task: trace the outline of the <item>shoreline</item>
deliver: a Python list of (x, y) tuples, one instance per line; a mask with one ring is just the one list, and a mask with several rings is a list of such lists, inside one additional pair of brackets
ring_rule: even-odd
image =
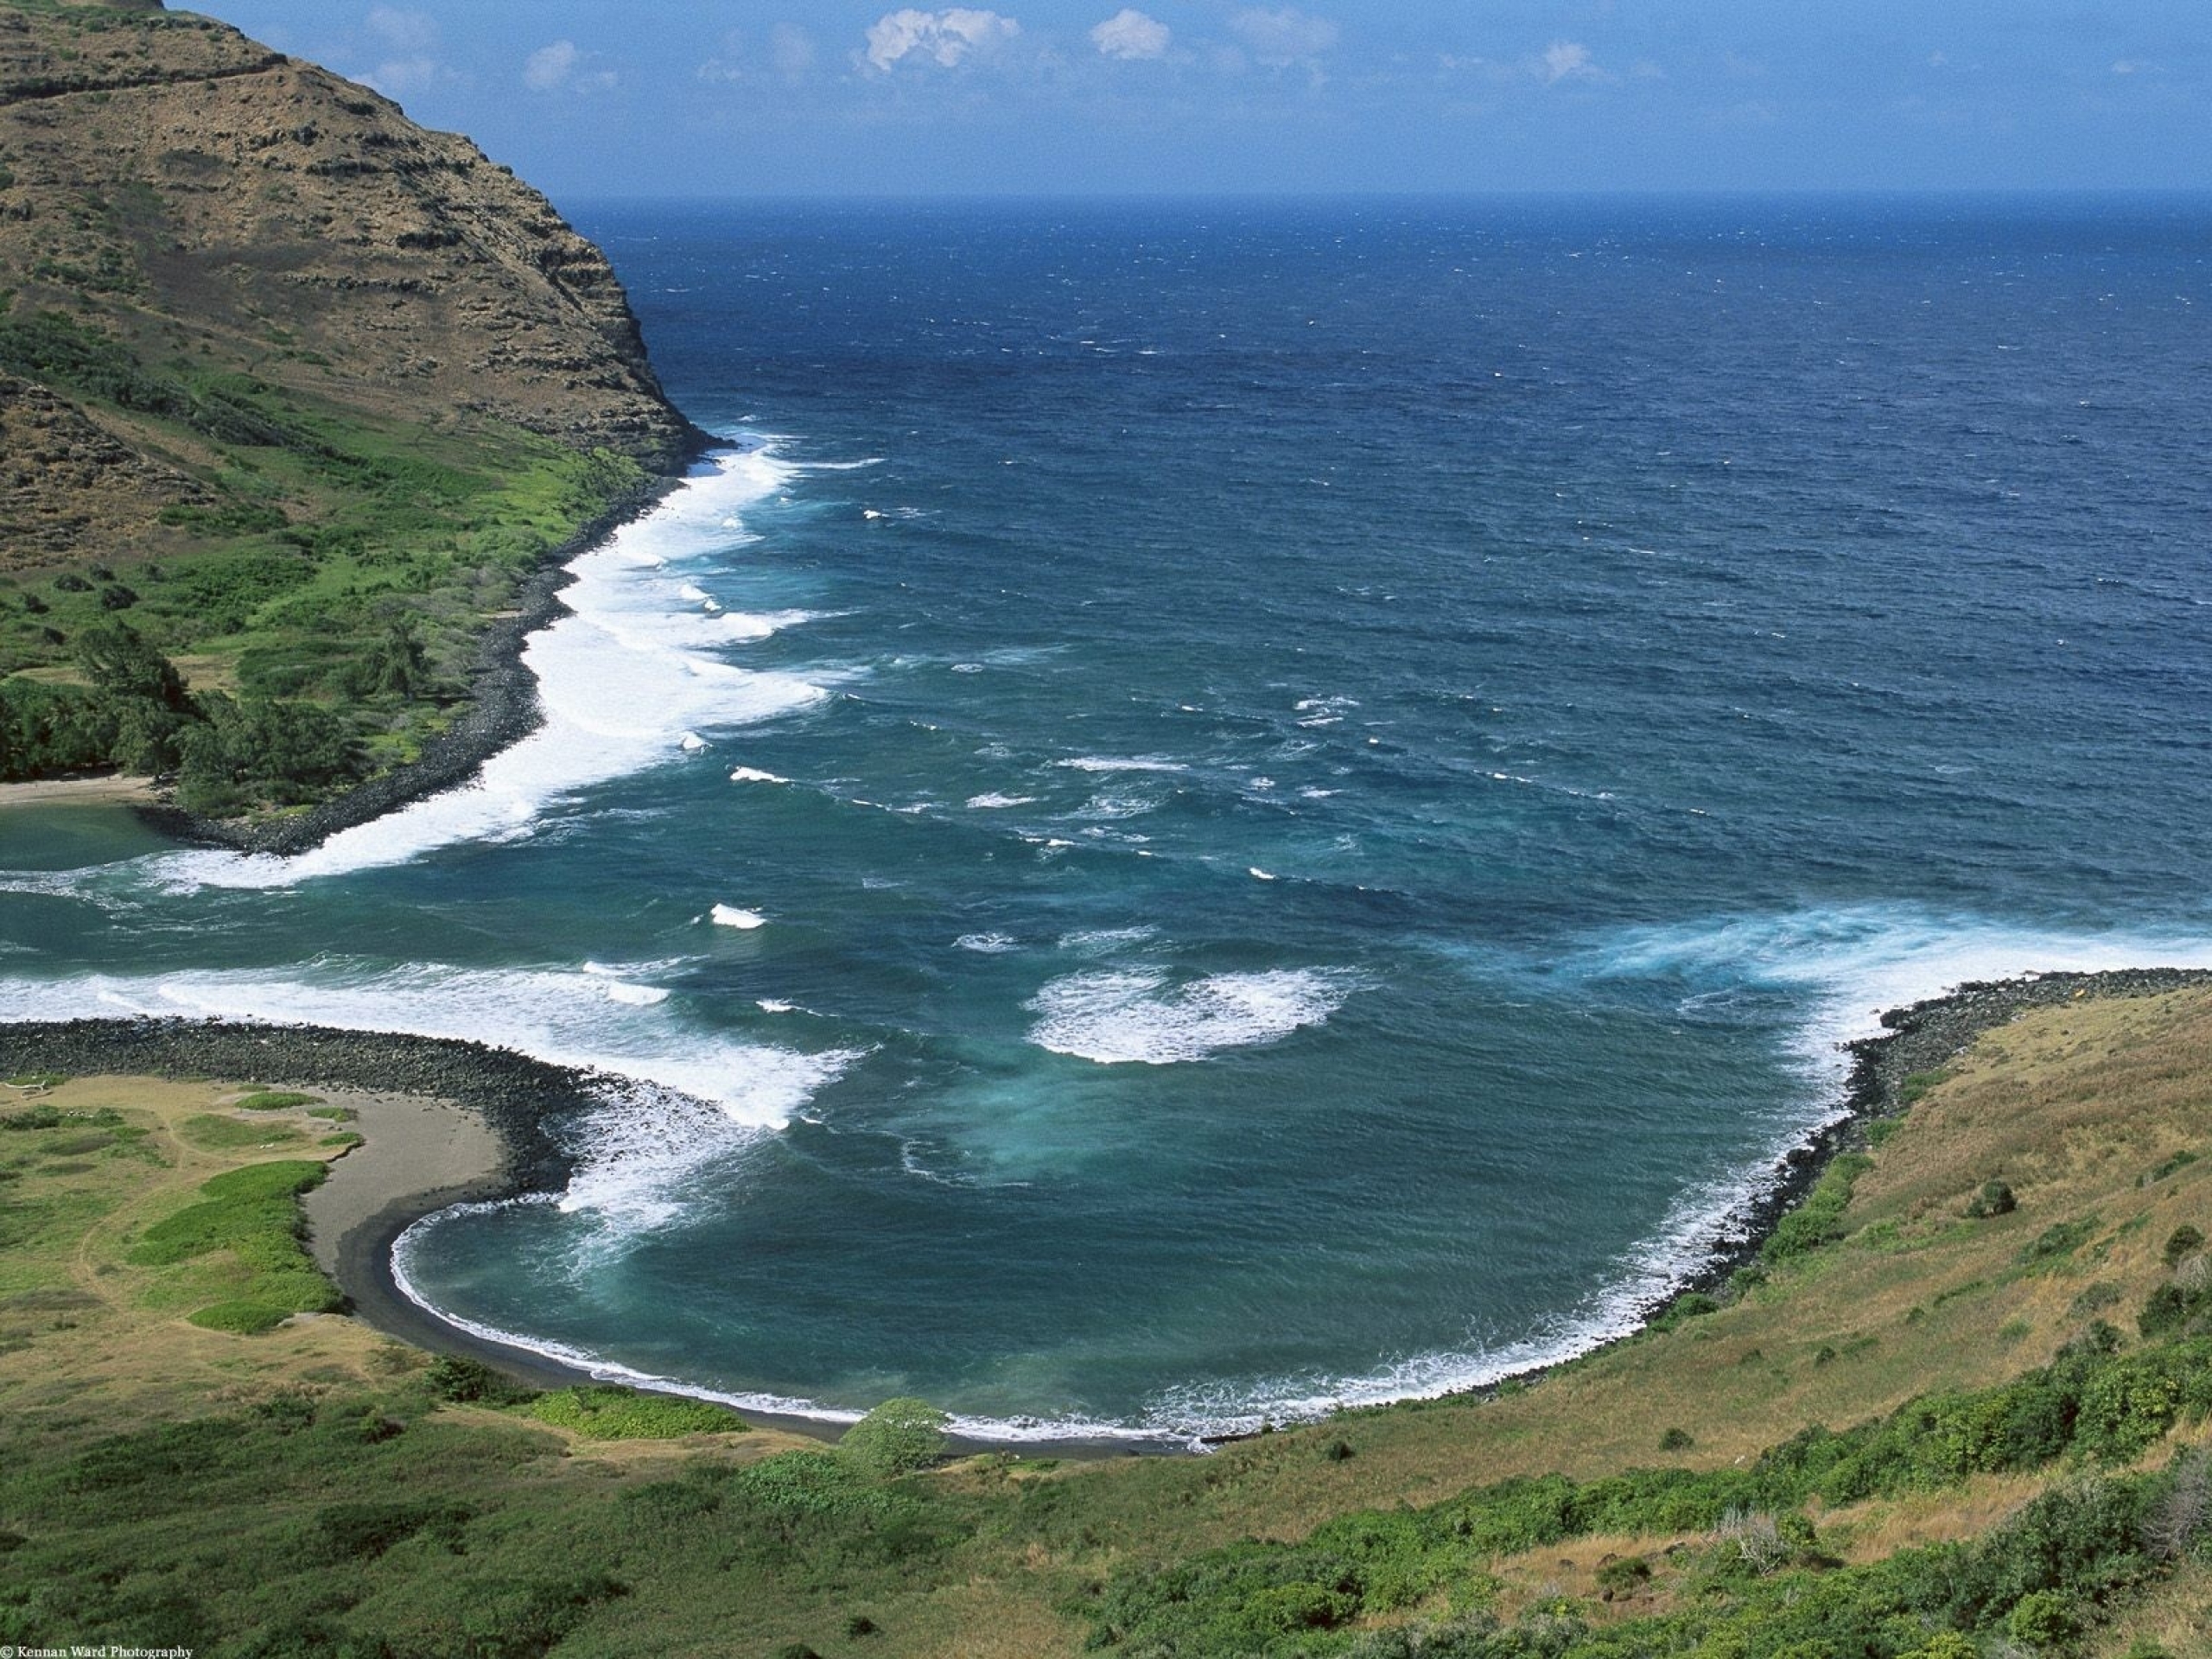
[(0, 810), (21, 806), (127, 804), (142, 809), (157, 804), (160, 798), (153, 779), (116, 772), (105, 772), (0, 783)]
[[(392, 1261), (394, 1243), (414, 1223), (457, 1203), (502, 1199), (556, 1188), (572, 1166), (557, 1133), (563, 1118), (594, 1103), (613, 1078), (462, 1040), (304, 1027), (257, 1026), (219, 1020), (118, 1019), (0, 1025), (0, 1070), (207, 1077), (242, 1084), (317, 1087), (372, 1096), (405, 1096), (411, 1113), (454, 1112), (474, 1118), (488, 1135), (466, 1169), (430, 1171), (404, 1159), (379, 1165), (365, 1114), (363, 1146), (339, 1163), (360, 1160), (365, 1210), (329, 1242), (327, 1268), (363, 1323), (417, 1348), (475, 1357), (544, 1389), (606, 1381), (586, 1369), (460, 1328), (423, 1308), (401, 1291)], [(1709, 1247), (1705, 1265), (1641, 1310), (1637, 1327), (1572, 1357), (1424, 1399), (1486, 1398), (1507, 1380), (1524, 1383), (1642, 1332), (1681, 1295), (1713, 1291), (1750, 1261), (1839, 1153), (1863, 1144), (1867, 1124), (1900, 1112), (1907, 1078), (1942, 1066), (1982, 1034), (2027, 1010), (2094, 996), (2142, 997), (2212, 983), (2212, 969), (2156, 967), (2036, 975), (2005, 981), (1964, 982), (1942, 995), (1882, 1013), (1883, 1033), (1842, 1045), (1852, 1061), (1838, 1116), (1778, 1160), (1764, 1191)], [(1015, 1442), (953, 1435), (958, 1453), (1019, 1449), (1023, 1455), (1085, 1458), (1181, 1454), (1195, 1448), (1168, 1437), (1147, 1440), (1089, 1438)], [(748, 1421), (822, 1440), (835, 1439), (847, 1424), (793, 1414), (742, 1409)], [(388, 1145), (406, 1134), (396, 1116), (381, 1125)], [(1234, 1434), (1205, 1438), (1209, 1446), (1253, 1437)], [(1347, 1408), (1359, 1414), (1393, 1408), (1387, 1403)]]
[(251, 823), (204, 817), (160, 799), (151, 790), (132, 799), (133, 810), (150, 829), (186, 845), (286, 857), (312, 850), (333, 836), (467, 782), (486, 761), (535, 732), (544, 721), (536, 678), (521, 659), (529, 637), (563, 616), (569, 564), (623, 526), (647, 515), (685, 482), (689, 467), (728, 442), (694, 428), (692, 444), (675, 474), (658, 475), (612, 501), (563, 542), (549, 550), (519, 588), (513, 610), (492, 619), (479, 641), (470, 678), (470, 705), (454, 724), (429, 741), (416, 760), (290, 817)]

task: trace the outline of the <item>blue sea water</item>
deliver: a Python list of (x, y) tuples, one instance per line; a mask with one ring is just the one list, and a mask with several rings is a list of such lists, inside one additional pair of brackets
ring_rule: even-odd
[(0, 821), (0, 1014), (210, 1012), (481, 1037), (627, 1078), (567, 1130), (580, 1163), (565, 1192), (435, 1217), (402, 1243), (406, 1282), (447, 1317), (624, 1374), (834, 1415), (920, 1393), (987, 1433), (1187, 1436), (1481, 1381), (1600, 1339), (1701, 1260), (1785, 1150), (1838, 1107), (1839, 1040), (1873, 1029), (1872, 1010), (1971, 977), (2046, 968), (2212, 960), (2212, 202), (2113, 200), (589, 206), (576, 217), (616, 262), (672, 396), (732, 444), (662, 511), (580, 563), (575, 615), (532, 643), (550, 723), (461, 791), (284, 862), (171, 849), (81, 812)]

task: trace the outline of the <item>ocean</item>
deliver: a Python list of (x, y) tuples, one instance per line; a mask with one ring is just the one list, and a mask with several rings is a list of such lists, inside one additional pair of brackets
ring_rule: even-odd
[(0, 1018), (199, 1013), (477, 1038), (608, 1073), (602, 1103), (561, 1127), (576, 1169), (564, 1190), (429, 1218), (398, 1249), (408, 1292), (454, 1322), (625, 1376), (832, 1419), (919, 1394), (982, 1436), (1178, 1441), (1482, 1382), (1617, 1336), (1735, 1230), (1782, 1154), (1840, 1110), (1843, 1041), (1875, 1029), (1874, 1011), (1970, 979), (2054, 968), (2212, 963), (2212, 203), (2185, 198), (569, 206), (617, 265), (674, 399), (728, 442), (664, 506), (577, 561), (572, 614), (531, 640), (548, 724), (455, 791), (281, 861), (164, 846), (116, 810), (22, 810), (0, 823)]

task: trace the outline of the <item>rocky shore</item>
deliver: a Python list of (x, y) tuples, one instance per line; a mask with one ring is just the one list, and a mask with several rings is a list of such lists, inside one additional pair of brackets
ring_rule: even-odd
[(553, 1065), (507, 1050), (462, 1040), (299, 1026), (275, 1027), (213, 1020), (121, 1019), (0, 1024), (0, 1076), (52, 1071), (69, 1075), (130, 1075), (214, 1079), (242, 1084), (358, 1090), (444, 1100), (480, 1116), (499, 1137), (505, 1160), (495, 1189), (502, 1193), (547, 1189), (565, 1182), (572, 1160), (560, 1135), (563, 1123), (601, 1099), (608, 1079), (596, 1073)]
[[(621, 525), (650, 512), (683, 481), (665, 477), (621, 497), (546, 556), (541, 568), (524, 586), (514, 611), (494, 620), (481, 637), (471, 677), (473, 702), (466, 715), (427, 745), (415, 762), (368, 780), (297, 815), (251, 823), (208, 818), (168, 804), (139, 804), (133, 810), (158, 832), (181, 842), (249, 853), (290, 855), (313, 849), (329, 836), (468, 781), (486, 760), (534, 732), (543, 720), (535, 677), (520, 658), (529, 635), (555, 622), (567, 608), (560, 595), (569, 585), (568, 564)], [(721, 442), (696, 433), (695, 455)]]
[(1740, 1230), (1716, 1242), (1708, 1265), (1672, 1295), (1646, 1311), (1655, 1314), (1681, 1294), (1713, 1291), (1755, 1256), (1780, 1219), (1801, 1201), (1837, 1154), (1864, 1144), (1867, 1123), (1904, 1111), (1906, 1079), (1937, 1070), (1964, 1052), (1985, 1032), (2008, 1023), (2022, 1013), (2088, 997), (2143, 997), (2212, 983), (2212, 969), (2153, 967), (2088, 972), (2055, 972), (1999, 981), (1962, 982), (1946, 994), (1880, 1014), (1884, 1033), (1846, 1045), (1852, 1059), (1840, 1116), (1781, 1160), (1770, 1184), (1739, 1217)]

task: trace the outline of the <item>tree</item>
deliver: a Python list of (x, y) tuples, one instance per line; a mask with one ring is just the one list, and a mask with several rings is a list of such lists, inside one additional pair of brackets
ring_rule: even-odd
[(144, 700), (181, 715), (189, 707), (183, 680), (173, 664), (128, 625), (118, 621), (100, 621), (78, 631), (73, 652), (79, 665), (97, 689), (118, 697)]
[(944, 1429), (949, 1421), (947, 1414), (920, 1399), (899, 1396), (883, 1402), (852, 1427), (839, 1440), (837, 1449), (879, 1477), (890, 1478), (923, 1468), (942, 1455), (945, 1448)]

